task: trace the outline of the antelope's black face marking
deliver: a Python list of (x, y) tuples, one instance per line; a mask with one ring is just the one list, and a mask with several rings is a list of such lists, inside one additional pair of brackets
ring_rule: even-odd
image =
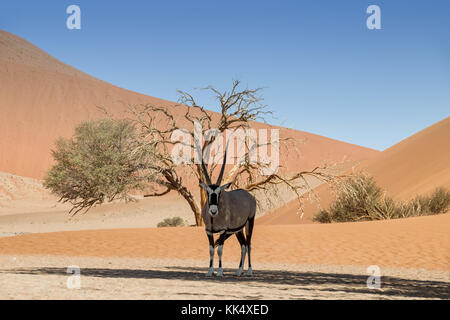
[(210, 185), (207, 190), (208, 196), (209, 214), (214, 217), (218, 214), (218, 202), (221, 191), (220, 186), (216, 185)]
[(200, 181), (200, 185), (206, 190), (208, 196), (208, 200), (209, 214), (213, 217), (217, 216), (219, 212), (219, 198), (223, 190), (228, 188), (231, 184), (231, 183), (221, 186), (215, 184), (209, 185), (207, 185)]

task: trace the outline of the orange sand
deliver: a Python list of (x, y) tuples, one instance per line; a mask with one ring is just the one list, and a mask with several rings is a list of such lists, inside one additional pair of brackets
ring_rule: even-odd
[[(266, 226), (256, 224), (253, 239), (253, 262), (268, 262), (302, 264), (360, 265), (365, 266), (424, 268), (438, 270), (450, 270), (450, 214), (443, 215), (384, 221), (334, 224), (330, 225), (317, 225), (317, 224)], [(158, 258), (201, 259), (208, 260), (207, 238), (202, 228), (162, 228), (74, 231), (24, 235), (0, 239), (0, 254), (35, 255), (104, 256)], [(224, 251), (224, 259), (238, 261), (240, 252), (237, 241), (234, 236), (227, 241)]]
[(386, 189), (389, 194), (397, 199), (408, 200), (419, 194), (425, 194), (430, 193), (437, 187), (443, 186), (450, 189), (450, 117), (447, 118), (419, 132), (378, 154), (360, 166), (373, 175), (378, 183), (382, 188)]
[[(450, 189), (450, 117), (449, 117), (421, 131), (380, 153), (361, 163), (357, 168), (365, 171), (372, 175), (380, 186), (387, 191), (388, 195), (398, 200), (409, 200), (418, 195), (430, 194), (434, 189), (441, 186)], [(298, 201), (292, 201), (284, 206), (260, 218), (260, 224), (290, 224), (311, 223), (313, 217), (319, 210), (318, 204), (307, 200), (304, 207), (304, 215), (301, 220), (296, 213)], [(329, 187), (324, 185), (316, 188), (315, 192), (320, 199), (321, 208), (327, 209), (334, 198)]]

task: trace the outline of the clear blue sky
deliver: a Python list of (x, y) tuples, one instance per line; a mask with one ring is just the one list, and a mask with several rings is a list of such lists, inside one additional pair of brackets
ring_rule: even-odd
[[(74, 1), (44, 1), (2, 0), (0, 4), (0, 28), (25, 38), (62, 61), (110, 83), (135, 91), (170, 100), (177, 100), (176, 89), (189, 90), (211, 84), (222, 89), (229, 88), (232, 78), (237, 78), (250, 87), (265, 87), (264, 96), (278, 118), (274, 123), (381, 150), (450, 115), (450, 1), (363, 0), (323, 1), (251, 1), (247, 0), (121, 1), (88, 0)], [(66, 8), (73, 3), (81, 7), (81, 30), (67, 30), (66, 25)], [(381, 30), (368, 30), (366, 26), (366, 9), (371, 3), (381, 7)], [(212, 101), (203, 97), (200, 102), (209, 105)]]

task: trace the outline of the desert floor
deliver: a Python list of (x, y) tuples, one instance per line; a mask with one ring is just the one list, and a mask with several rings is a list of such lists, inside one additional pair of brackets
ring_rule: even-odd
[[(266, 226), (256, 223), (252, 245), (252, 256), (254, 277), (250, 278), (245, 276), (238, 278), (233, 275), (239, 259), (239, 245), (234, 237), (227, 240), (224, 250), (225, 277), (221, 278), (205, 278), (209, 256), (207, 240), (203, 229), (194, 227), (174, 228), (145, 228), (71, 231), (27, 234), (0, 238), (0, 298), (7, 299), (181, 299), (400, 299), (408, 298), (417, 299), (435, 298), (450, 299), (450, 214), (386, 221), (319, 225), (315, 224)], [(367, 268), (372, 265), (379, 266), (381, 273), (381, 289), (371, 289), (367, 287), (368, 274)], [(68, 289), (66, 284), (71, 275), (67, 273), (68, 266), (78, 266), (81, 271), (81, 289)]]
[[(0, 299), (7, 299), (437, 299), (450, 299), (449, 272), (412, 269), (397, 269), (389, 268), (382, 270), (381, 289), (369, 289), (366, 284), (368, 278), (365, 268), (361, 267), (322, 265), (304, 265), (261, 263), (254, 263), (255, 273), (253, 277), (242, 276), (237, 278), (233, 275), (235, 270), (230, 262), (225, 263), (225, 274), (223, 278), (205, 276), (205, 261), (168, 259), (97, 258), (91, 257), (44, 256), (0, 256)], [(80, 289), (69, 288), (73, 277), (68, 271), (69, 266), (78, 266), (80, 270)]]

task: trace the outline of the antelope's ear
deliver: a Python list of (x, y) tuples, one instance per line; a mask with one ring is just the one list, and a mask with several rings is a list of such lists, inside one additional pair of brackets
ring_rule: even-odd
[(206, 191), (208, 188), (208, 186), (200, 180), (199, 181), (199, 185), (205, 189)]
[(226, 184), (222, 186), (221, 185), (221, 190), (224, 190), (229, 188), (232, 184), (231, 182)]

